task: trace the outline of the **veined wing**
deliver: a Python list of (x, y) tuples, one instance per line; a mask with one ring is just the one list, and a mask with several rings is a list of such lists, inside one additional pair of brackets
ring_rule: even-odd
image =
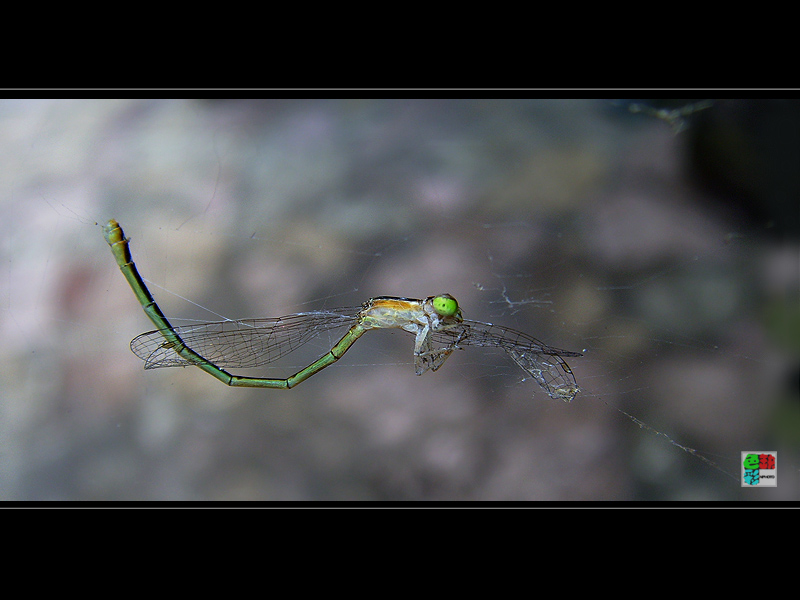
[[(188, 347), (204, 360), (221, 368), (248, 368), (268, 364), (293, 351), (321, 333), (354, 324), (357, 320), (360, 307), (299, 313), (277, 318), (231, 320), (211, 323), (201, 323), (176, 327), (174, 331)], [(166, 339), (159, 329), (139, 335), (130, 342), (131, 350), (145, 362), (145, 369), (192, 365), (201, 361), (189, 361), (174, 351), (174, 344)]]
[(496, 347), (504, 349), (521, 368), (533, 377), (552, 398), (570, 401), (579, 390), (574, 374), (562, 357), (580, 357), (581, 353), (551, 347), (531, 336), (513, 329), (493, 324), (463, 319), (463, 322), (450, 328), (432, 332), (433, 339), (438, 342), (457, 347), (469, 346)]

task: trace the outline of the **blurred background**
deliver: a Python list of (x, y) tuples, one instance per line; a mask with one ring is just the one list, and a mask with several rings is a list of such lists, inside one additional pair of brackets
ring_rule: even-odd
[[(797, 500), (800, 496), (800, 209), (800, 102), (784, 100), (388, 100), (0, 101), (0, 359), (3, 365), (0, 410), (0, 497), (4, 500), (326, 501)], [(356, 304), (378, 295), (421, 297), (446, 292), (457, 297), (466, 318), (512, 326), (554, 346), (585, 353), (568, 361), (582, 390), (570, 404), (551, 399), (506, 356), (474, 347), (456, 352), (438, 372), (414, 376), (412, 335), (381, 330), (364, 335), (340, 361), (292, 390), (232, 389), (192, 367), (150, 370), (128, 349), (133, 336), (152, 329), (101, 236), (103, 223), (117, 218), (130, 238), (133, 258), (172, 323), (270, 316)], [(739, 482), (741, 451), (777, 450), (778, 488), (742, 489)], [(325, 352), (338, 337), (325, 335), (271, 367), (234, 373), (286, 378)], [(713, 467), (675, 444), (696, 449)], [(621, 410), (662, 433), (641, 428)]]

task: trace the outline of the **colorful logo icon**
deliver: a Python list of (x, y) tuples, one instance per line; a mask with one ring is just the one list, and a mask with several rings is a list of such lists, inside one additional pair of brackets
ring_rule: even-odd
[(744, 451), (741, 453), (742, 459), (742, 487), (777, 487), (777, 452), (773, 451)]

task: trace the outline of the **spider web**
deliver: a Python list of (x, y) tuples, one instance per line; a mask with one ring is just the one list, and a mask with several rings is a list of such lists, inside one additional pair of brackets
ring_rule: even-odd
[[(729, 118), (726, 104), (691, 101), (667, 110), (639, 102), (408, 101), (144, 102), (5, 104), (1, 118), (17, 122), (21, 132), (5, 162), (14, 204), (4, 227), (3, 320), (5, 463), (0, 484), (7, 499), (332, 500), (776, 500), (797, 497), (796, 403), (788, 386), (796, 360), (783, 336), (786, 302), (797, 298), (797, 241), (775, 243), (764, 230), (723, 209), (729, 195), (697, 186), (686, 165), (692, 137), (703, 118)], [(402, 332), (369, 331), (340, 360), (291, 391), (230, 389), (194, 368), (147, 370), (127, 347), (132, 337), (152, 329), (115, 264), (96, 224), (116, 217), (130, 237), (133, 257), (162, 309), (175, 325), (353, 307), (373, 296), (419, 297), (448, 292), (457, 298), (466, 318), (508, 327), (583, 356), (566, 358), (581, 391), (569, 404), (553, 399), (500, 348), (466, 347), (453, 353), (437, 372), (414, 376), (412, 337)], [(738, 481), (740, 451), (779, 450), (779, 488), (743, 491)], [(321, 335), (273, 364), (243, 374), (286, 378), (331, 348), (342, 331)]]

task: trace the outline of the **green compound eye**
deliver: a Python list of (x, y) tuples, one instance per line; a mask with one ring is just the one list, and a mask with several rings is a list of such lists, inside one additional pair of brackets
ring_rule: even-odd
[(432, 303), (434, 308), (439, 315), (443, 317), (453, 317), (458, 311), (458, 303), (453, 297), (448, 294), (445, 294), (434, 297)]

